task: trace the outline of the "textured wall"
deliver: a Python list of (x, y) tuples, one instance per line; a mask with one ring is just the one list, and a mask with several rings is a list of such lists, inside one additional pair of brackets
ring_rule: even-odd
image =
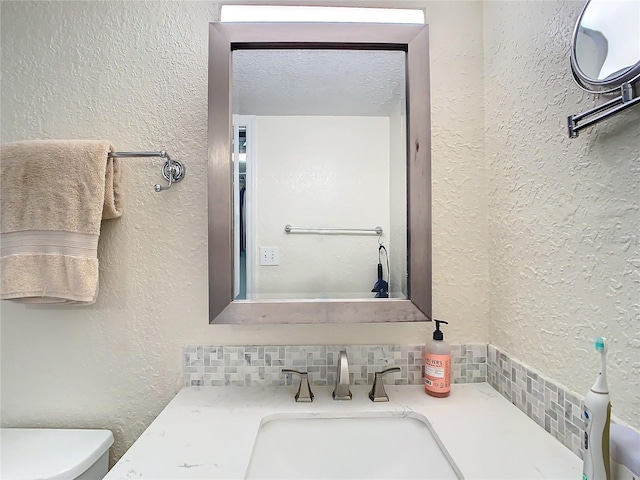
[[(187, 176), (184, 182), (158, 195), (152, 188), (160, 179), (161, 159), (123, 159), (125, 213), (122, 219), (103, 223), (99, 246), (100, 290), (96, 305), (76, 308), (27, 307), (7, 302), (1, 303), (2, 423), (9, 426), (98, 427), (112, 429), (116, 437), (115, 458), (119, 457), (174, 395), (181, 383), (180, 361), (182, 345), (207, 337), (207, 304), (206, 233), (207, 21), (214, 18), (216, 10), (212, 3), (105, 2), (2, 2), (1, 7), (1, 101), (2, 141), (37, 138), (108, 138), (121, 150), (166, 150), (187, 164)], [(61, 174), (71, 174), (60, 164)]]
[[(256, 326), (208, 326), (207, 261), (207, 22), (215, 19), (218, 11), (214, 2), (60, 2), (2, 1), (1, 7), (1, 141), (36, 138), (108, 138), (122, 150), (166, 149), (187, 165), (187, 178), (167, 192), (153, 193), (153, 184), (159, 181), (160, 159), (129, 159), (123, 161), (126, 210), (122, 219), (104, 223), (99, 248), (101, 265), (100, 294), (96, 305), (84, 308), (27, 307), (7, 302), (1, 303), (2, 424), (24, 426), (104, 427), (116, 434), (115, 459), (120, 456), (182, 386), (181, 349), (188, 344), (420, 344), (432, 330), (430, 325), (415, 324)], [(434, 205), (434, 315), (451, 321), (446, 338), (455, 343), (484, 343), (488, 341), (488, 277), (482, 81), (482, 6), (478, 3), (428, 2), (431, 45)]]
[(491, 301), (490, 342), (549, 377), (584, 395), (598, 373), (599, 359), (593, 348), (593, 339), (600, 335), (608, 337), (609, 382), (614, 415), (640, 429), (640, 251), (638, 241), (640, 225), (640, 109), (636, 107), (582, 133), (574, 141), (566, 137), (566, 117), (586, 110), (603, 101), (581, 91), (574, 83), (569, 70), (569, 51), (572, 29), (583, 2), (522, 2), (485, 2), (485, 90), (487, 167), (489, 182), (489, 213)]

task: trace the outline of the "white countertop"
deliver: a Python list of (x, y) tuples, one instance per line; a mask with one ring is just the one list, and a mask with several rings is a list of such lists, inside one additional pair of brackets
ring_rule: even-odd
[(391, 412), (401, 415), (414, 411), (426, 417), (466, 479), (580, 479), (582, 472), (582, 461), (568, 449), (509, 402), (488, 384), (453, 384), (451, 395), (445, 399), (427, 396), (419, 385), (385, 387), (391, 402), (372, 403), (368, 398), (369, 386), (352, 386), (353, 401), (333, 401), (331, 397), (332, 387), (312, 387), (315, 397), (314, 403), (295, 403), (294, 398), (296, 387), (191, 387), (182, 389), (106, 476), (106, 480), (142, 478), (147, 479), (239, 479), (244, 477), (258, 429), (263, 418), (273, 414), (295, 414), (334, 413), (338, 415)]

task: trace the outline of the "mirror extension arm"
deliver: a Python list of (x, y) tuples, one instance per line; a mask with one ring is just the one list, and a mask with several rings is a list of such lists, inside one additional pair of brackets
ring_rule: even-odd
[(578, 115), (570, 115), (568, 118), (568, 134), (569, 138), (577, 138), (580, 130), (587, 128), (604, 120), (639, 103), (640, 103), (640, 96), (635, 96), (632, 83), (625, 83), (620, 87), (621, 95), (599, 106)]

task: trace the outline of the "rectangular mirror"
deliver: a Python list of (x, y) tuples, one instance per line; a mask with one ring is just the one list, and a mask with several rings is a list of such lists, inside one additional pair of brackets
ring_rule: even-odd
[(209, 109), (209, 282), (211, 323), (304, 323), (422, 321), (431, 319), (431, 228), (428, 34), (426, 25), (354, 24), (210, 24)]
[(406, 146), (405, 53), (401, 51), (359, 50), (244, 49), (232, 51), (232, 70), (234, 150), (234, 300), (407, 298)]

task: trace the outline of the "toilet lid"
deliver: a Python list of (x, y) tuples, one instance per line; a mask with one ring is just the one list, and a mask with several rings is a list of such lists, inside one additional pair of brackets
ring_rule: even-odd
[(61, 429), (39, 429), (1, 428), (0, 433), (0, 478), (16, 480), (38, 479), (47, 480), (76, 478), (83, 473), (97, 461), (109, 448), (113, 443), (113, 435), (111, 431), (105, 430)]

